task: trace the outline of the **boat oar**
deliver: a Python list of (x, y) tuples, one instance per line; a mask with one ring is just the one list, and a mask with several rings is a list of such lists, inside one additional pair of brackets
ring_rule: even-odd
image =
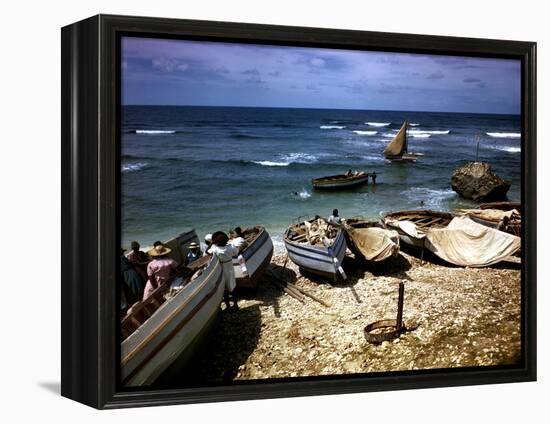
[(291, 283), (287, 283), (287, 285), (291, 286), (306, 296), (321, 304), (326, 307), (331, 307), (331, 305), (323, 300), (300, 288), (299, 287), (294, 285)]
[(290, 289), (292, 291), (296, 292), (303, 297), (304, 295), (321, 304), (326, 307), (330, 307), (331, 305), (321, 299), (320, 299), (306, 291), (293, 284), (282, 279), (277, 276), (270, 270), (270, 275), (278, 281), (283, 286)]
[(286, 293), (289, 295), (302, 303), (305, 303), (303, 296), (300, 295), (290, 289), (276, 280), (271, 280), (272, 283), (281, 289)]

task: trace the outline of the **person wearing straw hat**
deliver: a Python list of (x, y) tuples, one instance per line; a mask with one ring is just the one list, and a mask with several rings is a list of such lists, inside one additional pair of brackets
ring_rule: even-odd
[(160, 244), (151, 249), (146, 253), (152, 258), (147, 267), (148, 280), (144, 291), (143, 300), (147, 299), (152, 293), (156, 289), (161, 285), (169, 280), (170, 276), (174, 273), (178, 266), (177, 262), (166, 256), (171, 252), (170, 248), (162, 244)]
[(198, 243), (194, 242), (193, 242), (189, 244), (189, 252), (187, 253), (186, 260), (186, 265), (188, 265), (200, 258), (202, 256), (202, 252), (200, 251), (200, 247)]
[(227, 309), (230, 309), (230, 299), (233, 299), (233, 307), (236, 311), (238, 308), (235, 287), (236, 289), (236, 280), (232, 261), (234, 256), (237, 256), (239, 253), (238, 249), (229, 243), (228, 244), (229, 238), (223, 231), (217, 231), (212, 236), (212, 245), (210, 249), (213, 255), (217, 256), (221, 264), (225, 282), (224, 301)]

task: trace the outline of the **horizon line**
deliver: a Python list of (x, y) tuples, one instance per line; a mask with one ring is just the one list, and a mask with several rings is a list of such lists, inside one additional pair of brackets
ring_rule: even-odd
[(273, 109), (288, 109), (311, 110), (338, 110), (353, 111), (376, 112), (401, 112), (424, 113), (448, 113), (465, 114), (488, 115), (502, 115), (521, 116), (521, 113), (484, 112), (468, 112), (446, 111), (420, 110), (408, 110), (386, 109), (365, 109), (343, 108), (304, 107), (282, 106), (246, 106), (224, 105), (196, 105), (188, 104), (190, 105), (168, 104), (121, 104), (122, 107), (126, 106), (149, 107), (197, 107), (228, 108), (250, 108)]

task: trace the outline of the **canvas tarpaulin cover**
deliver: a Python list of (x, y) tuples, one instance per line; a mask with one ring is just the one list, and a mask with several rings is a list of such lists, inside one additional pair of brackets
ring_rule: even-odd
[(399, 250), (399, 237), (398, 232), (376, 227), (371, 227), (369, 228), (347, 228), (346, 230), (348, 233), (355, 246), (359, 251), (367, 260), (380, 261), (396, 254)]
[(426, 237), (426, 247), (438, 256), (451, 263), (462, 266), (479, 267), (488, 266), (499, 262), (512, 255), (520, 248), (521, 242), (519, 237), (476, 223), (466, 216), (461, 216), (453, 219), (446, 228), (429, 230)]
[(419, 240), (423, 239), (426, 235), (425, 231), (413, 222), (408, 220), (401, 220), (403, 221), (395, 220), (387, 220), (386, 222), (387, 224), (398, 228), (406, 234), (414, 239), (419, 239)]
[(496, 209), (458, 209), (457, 212), (461, 214), (466, 215), (477, 217), (484, 220), (496, 222), (501, 222), (505, 218), (512, 219), (516, 219), (520, 218), (520, 214), (517, 210), (513, 209), (508, 211), (504, 211)]

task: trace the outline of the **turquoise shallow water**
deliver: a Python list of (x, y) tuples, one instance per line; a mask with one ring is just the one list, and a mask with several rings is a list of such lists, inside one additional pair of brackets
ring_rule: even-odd
[[(195, 228), (201, 238), (208, 232), (227, 230), (236, 226), (264, 225), (280, 249), (282, 231), (300, 215), (330, 215), (333, 208), (339, 208), (341, 216), (378, 217), (381, 212), (420, 207), (423, 200), (425, 207), (442, 210), (474, 205), (457, 196), (450, 188), (451, 174), (456, 167), (476, 157), (476, 135), (480, 142), (479, 159), (490, 162), (498, 175), (512, 181), (509, 200), (520, 201), (520, 116), (414, 112), (300, 109), (149, 106), (124, 106), (123, 110), (121, 163), (122, 181), (121, 239), (124, 247), (136, 239), (146, 246), (158, 239), (164, 240), (187, 228)], [(376, 188), (371, 184), (352, 191), (326, 193), (312, 190), (311, 178), (345, 172), (350, 168), (378, 173)], [(424, 154), (416, 164), (386, 163), (381, 152), (405, 119), (412, 123), (408, 150)]]

